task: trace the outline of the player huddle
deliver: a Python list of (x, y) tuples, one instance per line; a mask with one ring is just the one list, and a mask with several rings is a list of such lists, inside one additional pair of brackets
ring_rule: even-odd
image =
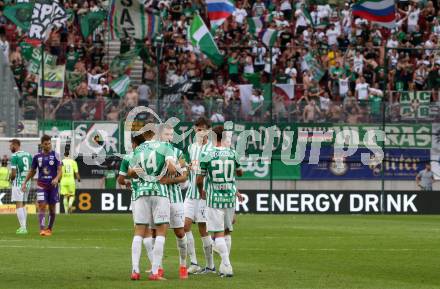
[[(212, 129), (210, 123), (206, 118), (201, 118), (194, 123), (196, 135), (194, 141), (184, 152), (172, 145), (174, 129), (166, 124), (151, 125), (143, 132), (132, 137), (133, 152), (125, 156), (121, 163), (118, 181), (121, 185), (131, 189), (133, 219), (135, 226), (132, 248), (132, 280), (140, 280), (140, 259), (143, 245), (145, 246), (151, 266), (149, 280), (164, 280), (163, 260), (165, 240), (168, 228), (173, 229), (176, 237), (179, 254), (179, 277), (186, 280), (189, 274), (202, 274), (217, 273), (213, 255), (213, 250), (221, 256), (221, 262), (218, 270), (221, 277), (233, 277), (233, 271), (229, 256), (231, 248), (231, 234), (233, 228), (236, 197), (240, 200), (241, 196), (237, 190), (235, 176), (242, 175), (236, 152), (230, 148), (230, 139), (221, 125)], [(56, 216), (56, 204), (59, 200), (58, 187), (64, 196), (65, 213), (71, 212), (75, 195), (75, 177), (80, 181), (77, 163), (69, 157), (69, 149), (65, 153), (65, 157), (61, 162), (52, 148), (50, 136), (42, 136), (41, 141), (41, 149), (34, 157), (20, 149), (20, 142), (17, 138), (10, 141), (12, 171), (9, 179), (13, 182), (12, 201), (16, 201), (17, 215), (20, 225), (17, 234), (27, 234), (25, 202), (27, 202), (31, 179), (38, 173), (36, 199), (38, 206), (38, 216), (41, 236), (51, 236)], [(206, 265), (202, 269), (196, 257), (194, 237), (191, 230), (193, 223), (197, 224), (202, 241)], [(183, 197), (181, 187), (188, 183), (185, 200)], [(49, 206), (49, 219), (46, 227), (46, 210)], [(187, 267), (187, 256), (189, 256), (189, 267)]]
[[(213, 254), (214, 249), (221, 257), (219, 272), (221, 277), (232, 277), (233, 271), (229, 256), (231, 245), (231, 234), (233, 227), (236, 197), (240, 198), (235, 182), (235, 175), (241, 176), (242, 174), (236, 153), (229, 147), (230, 141), (221, 126), (210, 129), (210, 122), (203, 117), (195, 122), (196, 137), (194, 142), (183, 152), (171, 144), (174, 131), (172, 127), (162, 124), (147, 128), (145, 132), (132, 137), (133, 152), (125, 157), (122, 161), (118, 180), (120, 184), (132, 188), (132, 208), (135, 230), (132, 245), (132, 280), (140, 280), (140, 260), (143, 243), (151, 264), (150, 280), (164, 280), (164, 271), (162, 263), (166, 233), (168, 228), (173, 229), (176, 236), (179, 255), (179, 275), (182, 280), (188, 278), (188, 274), (201, 274), (216, 273)], [(203, 269), (199, 264), (195, 252), (194, 238), (191, 229), (193, 223), (197, 224), (202, 241), (206, 265)], [(184, 202), (180, 185), (189, 183)], [(187, 269), (187, 254), (190, 258), (190, 265)]]

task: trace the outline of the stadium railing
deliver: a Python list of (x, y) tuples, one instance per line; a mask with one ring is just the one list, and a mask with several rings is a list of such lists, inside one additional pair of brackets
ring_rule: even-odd
[[(142, 103), (129, 104), (126, 100), (105, 97), (98, 99), (75, 99), (41, 98), (34, 110), (25, 110), (24, 115), (24, 120), (29, 121), (47, 120), (118, 121), (124, 121), (131, 110), (138, 106), (147, 105), (163, 120), (173, 117), (185, 122), (192, 121), (203, 115), (215, 122), (232, 121), (236, 122), (269, 123), (272, 117), (274, 123), (284, 122), (307, 123), (321, 123), (330, 122), (354, 124), (359, 123), (382, 124), (383, 120), (387, 123), (402, 122), (411, 122), (420, 123), (440, 120), (440, 103), (429, 100), (419, 101), (413, 101), (418, 95), (431, 92), (399, 92), (393, 91), (392, 94), (403, 99), (398, 101), (358, 101), (353, 98), (342, 101), (330, 101), (326, 98), (309, 98), (315, 101), (314, 105), (308, 103), (305, 99), (295, 100), (284, 100), (264, 101), (256, 103), (246, 102), (239, 100), (233, 100), (227, 101), (223, 98), (207, 98), (203, 100), (183, 99), (154, 101)], [(142, 119), (149, 118), (141, 113), (137, 118)]]

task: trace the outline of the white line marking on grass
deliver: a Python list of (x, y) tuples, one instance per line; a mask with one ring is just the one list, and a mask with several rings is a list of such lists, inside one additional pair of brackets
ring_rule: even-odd
[(133, 228), (114, 228), (110, 229), (77, 229), (79, 230), (71, 229), (58, 229), (55, 231), (60, 232), (83, 232), (87, 231), (94, 232), (110, 232), (127, 231), (133, 231)]
[[(276, 248), (273, 250), (280, 251), (378, 251), (401, 252), (408, 251), (421, 252), (425, 252), (440, 251), (440, 248), (425, 249), (413, 248), (358, 248), (347, 249), (329, 248), (295, 248), (291, 249), (283, 248)], [(239, 250), (250, 251), (268, 251), (267, 249), (257, 248), (242, 248)], [(177, 247), (175, 250), (177, 251)]]
[(41, 246), (23, 245), (0, 245), (0, 248), (28, 248), (47, 249), (94, 249), (98, 250), (105, 249), (114, 249), (116, 248), (105, 247), (91, 246), (87, 247), (89, 246)]

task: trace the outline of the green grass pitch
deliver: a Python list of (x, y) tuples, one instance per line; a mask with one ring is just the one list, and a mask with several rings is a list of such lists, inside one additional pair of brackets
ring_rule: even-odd
[[(440, 216), (377, 216), (291, 215), (287, 216), (267, 215), (239, 215), (234, 234), (231, 259), (235, 276), (229, 279), (223, 279), (214, 275), (204, 276), (190, 276), (189, 280), (182, 281), (178, 279), (177, 266), (177, 252), (175, 238), (170, 230), (167, 241), (164, 262), (165, 273), (168, 280), (163, 282), (147, 282), (145, 273), (141, 275), (142, 280), (137, 282), (129, 280), (131, 265), (132, 220), (130, 215), (80, 215), (58, 216), (53, 236), (44, 238), (37, 235), (37, 219), (35, 215), (29, 216), (29, 236), (16, 236), (17, 221), (15, 215), (1, 215), (0, 220), (0, 289), (25, 288), (175, 288), (244, 288), (248, 289), (265, 288), (364, 288), (429, 289), (440, 288)], [(197, 236), (197, 250), (199, 262), (204, 263), (200, 240)], [(147, 268), (146, 257), (143, 253), (142, 271)], [(219, 256), (215, 256), (218, 267)]]

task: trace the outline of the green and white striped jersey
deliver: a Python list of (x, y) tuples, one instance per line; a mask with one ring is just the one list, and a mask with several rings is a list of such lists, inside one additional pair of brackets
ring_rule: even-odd
[(152, 140), (153, 141), (146, 141), (135, 149), (132, 159), (130, 161), (130, 167), (140, 166), (151, 179), (147, 179), (139, 178), (138, 187), (132, 192), (132, 199), (135, 200), (142, 196), (155, 196), (168, 197), (167, 193), (161, 188), (157, 178), (166, 174), (166, 159), (173, 157), (173, 147), (169, 143)]
[[(183, 202), (183, 198), (181, 189), (180, 184), (174, 184), (162, 185), (161, 183), (161, 189), (165, 191), (169, 198), (171, 203), (181, 203)], [(173, 158), (175, 162), (176, 163), (180, 162), (179, 161), (183, 156), (183, 152), (179, 149), (175, 147), (173, 147)]]
[(224, 208), (231, 208), (235, 207), (236, 191), (237, 193), (235, 174), (236, 170), (240, 167), (237, 154), (234, 150), (224, 147), (214, 147), (209, 150), (202, 153), (200, 164), (200, 174), (205, 176), (207, 179), (205, 182), (207, 188), (206, 191), (207, 194), (206, 199), (208, 207), (221, 209)]
[(189, 145), (187, 150), (185, 153), (185, 159), (187, 164), (191, 164), (191, 169), (189, 173), (189, 185), (186, 194), (186, 198), (193, 199), (201, 199), (200, 194), (197, 187), (196, 180), (197, 174), (200, 173), (200, 166), (199, 166), (201, 154), (206, 151), (213, 147), (212, 143), (208, 142), (208, 143), (204, 145), (200, 145), (196, 143)]
[[(120, 166), (119, 175), (125, 176), (126, 177), (127, 176), (130, 163), (131, 159), (133, 158), (134, 152), (129, 153), (131, 154), (126, 154), (122, 160)], [(133, 194), (137, 189), (139, 181), (139, 178), (134, 178), (130, 179), (131, 182), (132, 198), (134, 198)]]
[[(32, 161), (32, 157), (30, 153), (22, 151), (18, 151), (14, 153), (13, 153), (11, 157), (11, 169), (15, 169), (16, 171), (16, 176), (13, 182), (13, 186), (17, 187), (21, 187), (31, 167)], [(28, 182), (27, 186), (30, 187), (30, 182)]]

